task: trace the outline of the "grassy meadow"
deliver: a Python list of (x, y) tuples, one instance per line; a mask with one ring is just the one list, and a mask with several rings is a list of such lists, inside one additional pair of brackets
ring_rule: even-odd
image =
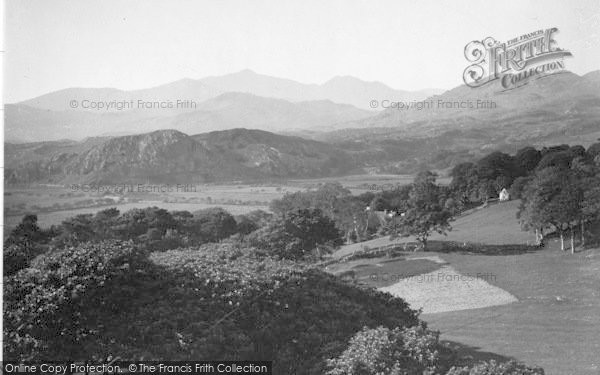
[[(383, 257), (336, 263), (327, 266), (330, 272), (347, 277), (350, 271), (355, 271), (355, 280), (405, 298), (413, 308), (424, 308), (422, 317), (432, 328), (442, 331), (441, 338), (460, 352), (476, 360), (485, 359), (507, 360), (511, 358), (543, 367), (549, 375), (597, 375), (600, 370), (600, 268), (600, 249), (581, 249), (573, 255), (560, 250), (558, 239), (549, 238), (544, 248), (527, 247), (533, 235), (522, 231), (515, 216), (519, 202), (512, 201), (487, 207), (458, 218), (453, 223), (453, 231), (446, 236), (432, 235), (431, 252), (402, 252), (392, 258)], [(391, 242), (387, 237), (345, 246), (336, 253), (338, 257), (360, 250), (361, 245), (368, 244), (371, 248), (414, 240), (410, 238), (400, 238)], [(468, 252), (447, 246), (449, 241), (473, 243)], [(439, 280), (451, 274), (453, 280)]]

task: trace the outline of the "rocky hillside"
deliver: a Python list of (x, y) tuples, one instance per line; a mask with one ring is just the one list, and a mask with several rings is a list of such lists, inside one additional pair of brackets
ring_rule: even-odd
[(227, 131), (202, 134), (192, 137), (175, 130), (166, 130), (131, 136), (86, 139), (81, 142), (63, 141), (16, 145), (8, 144), (6, 148), (6, 161), (5, 180), (7, 184), (58, 183), (95, 183), (99, 184), (147, 182), (162, 183), (180, 183), (263, 179), (268, 178), (293, 178), (328, 176), (346, 173), (353, 168), (345, 153), (326, 144), (295, 137), (282, 136), (257, 130), (236, 129)]

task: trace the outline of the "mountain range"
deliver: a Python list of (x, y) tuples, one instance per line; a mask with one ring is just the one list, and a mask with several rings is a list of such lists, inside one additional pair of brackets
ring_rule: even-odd
[[(308, 84), (262, 75), (247, 70), (232, 74), (195, 80), (187, 79), (144, 90), (126, 91), (106, 88), (92, 89), (72, 88), (51, 93), (22, 102), (5, 106), (5, 139), (10, 142), (29, 142), (67, 139), (79, 140), (92, 136), (139, 134), (157, 130), (175, 129), (187, 134), (194, 134), (238, 128), (258, 129), (273, 132), (313, 137), (324, 141), (329, 136), (323, 132), (357, 128), (390, 128), (390, 133), (401, 132), (404, 137), (431, 137), (450, 131), (486, 130), (491, 140), (501, 137), (508, 141), (559, 137), (563, 133), (578, 135), (592, 133), (600, 116), (600, 70), (581, 76), (568, 72), (545, 76), (513, 90), (504, 90), (498, 82), (474, 89), (463, 85), (441, 93), (439, 89), (411, 92), (395, 90), (377, 82), (365, 82), (352, 77), (336, 77), (321, 85)], [(84, 100), (107, 103), (134, 102), (132, 108), (102, 110), (81, 108)], [(176, 108), (138, 108), (138, 103), (176, 103), (177, 100), (194, 101), (194, 107)], [(369, 100), (375, 100), (383, 110), (378, 112), (362, 108)], [(71, 102), (75, 102), (78, 108), (72, 108)]]
[(485, 146), (499, 148), (521, 144), (541, 145), (563, 143), (590, 145), (600, 137), (600, 70), (581, 76), (568, 72), (554, 74), (532, 80), (524, 86), (510, 90), (504, 90), (498, 82), (474, 89), (464, 85), (426, 99), (422, 108), (389, 108), (369, 118), (348, 122), (331, 127), (328, 132), (305, 132), (304, 136), (328, 142), (364, 142), (370, 139), (433, 139), (440, 137), (446, 143), (469, 141), (473, 147)]
[(361, 120), (376, 114), (368, 105), (372, 99), (417, 100), (442, 91), (433, 89), (412, 92), (396, 90), (378, 82), (367, 82), (348, 76), (334, 78), (321, 85), (300, 83), (290, 80), (272, 77), (246, 70), (241, 72), (215, 77), (208, 77), (198, 80), (186, 79), (147, 89), (128, 91), (111, 88), (70, 88), (50, 93), (18, 103), (5, 105), (6, 121), (5, 139), (12, 142), (28, 142), (58, 140), (66, 134), (72, 139), (79, 140), (90, 136), (135, 134), (164, 129), (176, 129), (189, 134), (242, 127), (281, 132), (334, 126), (338, 124)]
[(78, 140), (93, 136), (138, 134), (158, 130), (175, 129), (188, 134), (244, 127), (278, 132), (332, 126), (337, 123), (359, 120), (370, 116), (374, 113), (345, 104), (337, 104), (327, 100), (299, 102), (295, 103), (280, 99), (267, 98), (245, 93), (229, 92), (199, 103), (193, 111), (186, 110), (180, 111), (171, 109), (159, 110), (136, 110), (100, 112), (60, 110), (52, 110), (32, 107), (24, 104), (6, 105), (5, 137), (8, 142), (32, 142), (44, 140), (57, 140), (67, 137)]
[[(69, 103), (72, 99), (80, 102), (85, 99), (100, 101), (127, 101), (131, 100), (154, 101), (164, 101), (193, 100), (199, 103), (224, 93), (233, 92), (247, 93), (267, 98), (275, 98), (295, 102), (329, 100), (335, 103), (352, 105), (362, 109), (371, 110), (370, 101), (387, 99), (394, 100), (420, 100), (443, 91), (439, 89), (427, 89), (415, 91), (395, 90), (380, 82), (367, 82), (351, 76), (337, 76), (322, 84), (306, 84), (287, 79), (273, 77), (256, 73), (250, 70), (244, 70), (239, 72), (220, 76), (211, 76), (196, 80), (187, 78), (170, 83), (146, 89), (127, 91), (111, 88), (70, 88), (46, 94), (20, 103), (31, 107), (56, 111), (73, 110)], [(77, 110), (83, 110), (80, 106)]]
[[(374, 112), (330, 100), (291, 101), (304, 95), (300, 88), (313, 87), (245, 71), (232, 75), (207, 78), (199, 81), (185, 80), (136, 93), (110, 89), (90, 89), (107, 100), (122, 95), (150, 98), (160, 93), (172, 99), (187, 92), (205, 96), (195, 109), (178, 111), (172, 109), (108, 111), (67, 110), (61, 107), (67, 99), (81, 100), (91, 92), (87, 89), (71, 89), (5, 107), (5, 143), (6, 181), (10, 184), (35, 183), (63, 183), (71, 181), (115, 182), (146, 180), (167, 181), (213, 181), (316, 177), (358, 172), (410, 173), (421, 168), (441, 170), (496, 150), (511, 152), (525, 145), (542, 146), (567, 143), (588, 146), (600, 138), (600, 70), (581, 76), (567, 72), (530, 80), (525, 86), (505, 91), (497, 82), (475, 89), (463, 86), (417, 101), (395, 101), (405, 105)], [(287, 99), (257, 95), (286, 95)], [(356, 79), (342, 78), (343, 82), (352, 83)], [(250, 90), (254, 93), (228, 90)], [(329, 83), (319, 86), (322, 91)]]

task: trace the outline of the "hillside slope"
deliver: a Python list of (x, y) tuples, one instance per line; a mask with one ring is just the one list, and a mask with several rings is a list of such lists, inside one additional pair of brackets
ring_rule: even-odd
[[(451, 223), (452, 229), (446, 236), (438, 234), (432, 234), (429, 241), (448, 241), (462, 243), (476, 243), (490, 245), (521, 245), (533, 242), (533, 234), (522, 231), (516, 215), (520, 201), (515, 200), (491, 205), (489, 207), (476, 210), (468, 214), (459, 217)], [(375, 248), (392, 244), (402, 244), (416, 241), (414, 237), (403, 237), (390, 240), (388, 235), (368, 241), (347, 245), (342, 247), (334, 253), (334, 257), (339, 258), (362, 250), (364, 246)]]
[(202, 134), (192, 137), (175, 130), (166, 130), (131, 136), (99, 138), (93, 138), (80, 142), (65, 141), (15, 145), (8, 144), (6, 148), (6, 159), (5, 180), (8, 185), (39, 183), (94, 183), (98, 184), (147, 182), (176, 184), (181, 183), (264, 179), (269, 178), (295, 178), (339, 175), (350, 171), (352, 166), (347, 155), (342, 151), (325, 144), (296, 137), (281, 136), (257, 130), (236, 129), (227, 131)]
[[(177, 106), (177, 89), (182, 85), (166, 88), (166, 102), (172, 104), (172, 108), (138, 108), (138, 99), (126, 99), (134, 109), (85, 111), (80, 109), (82, 99), (73, 99), (78, 105), (77, 109), (53, 110), (31, 106), (39, 102), (41, 106), (54, 106), (55, 101), (67, 100), (66, 93), (59, 93), (59, 99), (52, 96), (28, 101), (23, 104), (6, 105), (5, 137), (9, 141), (17, 140), (30, 142), (58, 140), (67, 136), (72, 139), (79, 140), (90, 136), (115, 135), (125, 131), (131, 134), (139, 134), (156, 130), (173, 129), (189, 134), (211, 131), (232, 129), (242, 127), (274, 131), (286, 131), (290, 130), (333, 126), (338, 123), (363, 119), (372, 116), (373, 112), (359, 109), (350, 105), (334, 103), (330, 101), (315, 101), (295, 103), (280, 99), (261, 97), (246, 93), (227, 93), (202, 101), (198, 101), (193, 105), (184, 103), (181, 108)], [(76, 97), (93, 94), (83, 94), (76, 90), (66, 90)], [(147, 103), (150, 107), (154, 105), (150, 96)], [(132, 93), (126, 94), (133, 98)]]

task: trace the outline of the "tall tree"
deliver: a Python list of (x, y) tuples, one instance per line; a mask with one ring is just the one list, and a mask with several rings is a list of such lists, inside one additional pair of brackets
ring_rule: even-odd
[(411, 191), (409, 195), (408, 208), (404, 215), (398, 220), (399, 226), (399, 231), (404, 234), (414, 235), (424, 250), (427, 248), (427, 241), (432, 232), (437, 232), (444, 235), (451, 228), (449, 222), (452, 216), (450, 212), (444, 206), (444, 202), (442, 189), (436, 183), (436, 175), (428, 171), (418, 173), (413, 183)]
[(564, 240), (564, 235), (569, 229), (571, 233), (571, 251), (574, 252), (573, 230), (575, 224), (581, 219), (581, 202), (583, 198), (583, 190), (575, 174), (570, 169), (551, 167), (537, 172), (535, 177), (527, 187), (524, 196), (524, 202), (518, 214), (525, 228), (540, 229), (551, 225), (558, 231), (561, 241), (561, 250), (565, 251)]

